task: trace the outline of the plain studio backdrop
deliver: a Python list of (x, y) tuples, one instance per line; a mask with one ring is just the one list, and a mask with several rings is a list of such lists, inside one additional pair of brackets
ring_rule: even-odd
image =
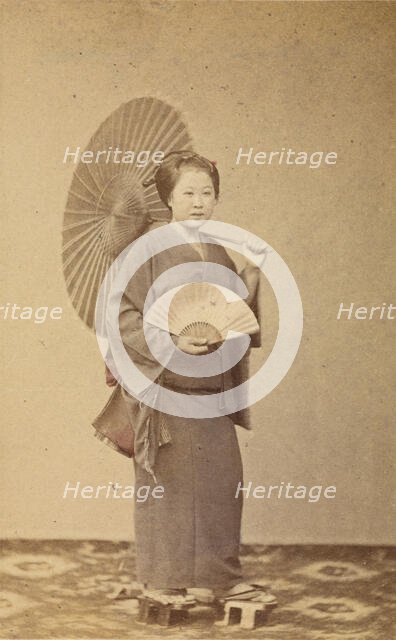
[[(372, 307), (393, 302), (394, 216), (391, 210), (390, 130), (395, 6), (390, 3), (177, 2), (69, 1), (3, 2), (2, 96), (1, 107), (3, 183), (1, 254), (8, 274), (2, 281), (2, 305), (63, 307), (62, 320), (34, 321), (2, 319), (2, 532), (7, 537), (133, 539), (133, 506), (131, 500), (62, 498), (66, 482), (83, 485), (134, 484), (133, 464), (95, 439), (90, 424), (109, 396), (95, 336), (81, 322), (68, 299), (62, 274), (61, 253), (62, 218), (74, 165), (62, 162), (66, 147), (85, 147), (99, 124), (122, 103), (136, 97), (155, 96), (181, 110), (193, 137), (196, 150), (217, 162), (222, 180), (217, 218), (242, 226), (261, 236), (285, 259), (297, 282), (304, 306), (304, 333), (297, 359), (280, 386), (253, 408), (254, 432), (239, 432), (247, 484), (336, 485), (337, 492), (334, 500), (246, 499), (242, 540), (266, 543), (360, 543), (387, 544), (392, 542), (391, 504), (394, 320), (336, 320), (340, 304)], [(281, 150), (337, 152), (337, 164), (313, 169), (306, 166), (235, 164), (239, 147), (261, 151)], [(264, 349), (270, 350), (271, 331)]]

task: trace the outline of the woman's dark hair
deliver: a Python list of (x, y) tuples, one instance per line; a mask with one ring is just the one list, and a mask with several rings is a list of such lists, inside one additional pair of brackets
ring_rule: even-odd
[(170, 152), (165, 156), (152, 178), (143, 182), (143, 186), (147, 187), (155, 183), (160, 198), (165, 205), (170, 209), (168, 202), (170, 196), (179, 178), (182, 168), (189, 167), (205, 171), (211, 178), (213, 184), (216, 200), (219, 195), (219, 186), (220, 180), (218, 171), (214, 163), (192, 151), (184, 150)]

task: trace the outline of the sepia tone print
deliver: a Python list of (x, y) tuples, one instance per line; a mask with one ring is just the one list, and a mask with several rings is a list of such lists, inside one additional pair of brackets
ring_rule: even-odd
[(394, 227), (391, 158), (395, 4), (387, 2), (319, 2), (124, 0), (2, 1), (3, 230), (0, 249), (5, 266), (0, 303), (3, 367), (2, 525), (0, 561), (1, 638), (217, 638), (289, 640), (390, 640), (394, 635), (394, 427)]

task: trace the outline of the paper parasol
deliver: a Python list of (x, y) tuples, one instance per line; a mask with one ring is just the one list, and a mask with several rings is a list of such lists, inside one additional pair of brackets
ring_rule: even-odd
[[(144, 188), (141, 183), (152, 176), (158, 165), (152, 161), (143, 162), (150, 151), (149, 159), (157, 152), (167, 153), (182, 149), (192, 150), (191, 139), (179, 113), (171, 106), (160, 100), (148, 97), (132, 100), (120, 106), (102, 123), (87, 145), (75, 170), (68, 196), (63, 225), (63, 269), (67, 289), (74, 307), (81, 318), (90, 328), (94, 328), (95, 305), (100, 286), (105, 275), (115, 258), (155, 220), (169, 220), (170, 212), (160, 200), (155, 185)], [(139, 157), (141, 162), (137, 162), (138, 153), (147, 152)], [(118, 148), (121, 153), (114, 153)]]

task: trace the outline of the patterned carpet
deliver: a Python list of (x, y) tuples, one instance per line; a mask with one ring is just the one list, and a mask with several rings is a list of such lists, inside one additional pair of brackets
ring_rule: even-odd
[(122, 587), (134, 586), (134, 549), (128, 542), (90, 541), (39, 541), (3, 540), (0, 558), (0, 599), (1, 639), (104, 639), (125, 640), (165, 638), (175, 640), (231, 638), (237, 640), (256, 638), (263, 640), (393, 640), (396, 636), (392, 621), (395, 616), (395, 554), (391, 548), (336, 546), (288, 546), (278, 547), (248, 546), (242, 547), (242, 558), (246, 579), (269, 581), (280, 605), (270, 615), (266, 625), (252, 631), (244, 631), (236, 627), (221, 627), (216, 625), (213, 610), (208, 607), (198, 607), (191, 612), (189, 623), (182, 627), (164, 628), (136, 623), (137, 600), (133, 599), (114, 600)]

